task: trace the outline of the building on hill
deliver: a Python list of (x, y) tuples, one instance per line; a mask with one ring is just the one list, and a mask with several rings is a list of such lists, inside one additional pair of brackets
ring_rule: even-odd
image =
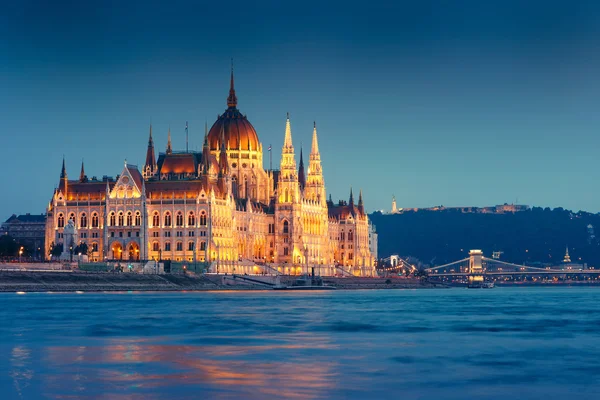
[(42, 214), (39, 215), (27, 213), (26, 214), (18, 216), (14, 214), (3, 223), (1, 228), (3, 234), (9, 235), (17, 241), (20, 245), (27, 246), (32, 254), (40, 255), (45, 247), (45, 237), (46, 215)]
[(430, 211), (453, 211), (463, 213), (473, 213), (496, 214), (515, 213), (529, 210), (531, 208), (527, 205), (507, 204), (493, 206), (481, 207), (468, 206), (462, 207), (447, 207), (443, 205), (425, 208), (398, 208), (397, 206), (395, 197), (393, 197), (392, 204), (392, 208), (389, 214), (395, 214), (407, 212)]
[(92, 260), (164, 260), (209, 262), (211, 271), (222, 273), (272, 273), (297, 274), (311, 272), (320, 275), (352, 274), (360, 276), (374, 276), (375, 258), (372, 253), (373, 239), (361, 192), (356, 204), (351, 190), (349, 201), (336, 204), (327, 200), (316, 126), (313, 126), (311, 150), (305, 172), (302, 152), (297, 167), (289, 114), (286, 121), (279, 171), (263, 169), (263, 147), (253, 126), (238, 109), (232, 70), (227, 108), (210, 129), (206, 126), (202, 152), (176, 151), (172, 148), (169, 130), (167, 149), (156, 157), (151, 126), (147, 146), (145, 164), (141, 169), (126, 162), (118, 178), (88, 179), (82, 163), (79, 179), (68, 180), (64, 158), (58, 186), (48, 206), (46, 243), (62, 243), (65, 226), (70, 219), (75, 222), (79, 241), (87, 242)]

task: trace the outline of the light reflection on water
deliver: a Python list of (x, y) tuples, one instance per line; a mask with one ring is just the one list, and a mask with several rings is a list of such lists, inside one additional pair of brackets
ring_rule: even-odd
[(600, 288), (500, 288), (492, 290), (351, 291), (294, 293), (267, 292), (72, 294), (0, 294), (0, 392), (11, 398), (122, 398), (126, 399), (181, 398), (424, 398), (564, 398), (575, 392), (580, 399), (600, 397)]

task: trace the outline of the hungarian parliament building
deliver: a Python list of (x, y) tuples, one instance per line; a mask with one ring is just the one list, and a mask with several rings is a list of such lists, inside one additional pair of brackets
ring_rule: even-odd
[[(232, 69), (227, 108), (210, 129), (205, 129), (202, 151), (173, 151), (169, 130), (166, 151), (156, 158), (151, 125), (145, 163), (141, 169), (126, 162), (120, 174), (114, 179), (109, 177), (88, 179), (82, 165), (78, 180), (68, 179), (64, 158), (59, 183), (47, 208), (45, 254), (49, 254), (52, 244), (63, 244), (64, 249), (86, 242), (90, 261), (94, 262), (120, 260), (140, 261), (161, 260), (206, 262), (211, 273), (300, 274), (310, 271), (323, 276), (344, 275), (375, 276), (377, 237), (365, 211), (361, 192), (356, 203), (352, 191), (347, 201), (332, 202), (331, 196), (327, 199), (317, 135), (316, 123), (313, 129), (311, 149), (306, 172), (302, 152), (297, 166), (288, 114), (279, 170), (264, 170), (263, 165), (263, 147), (253, 126), (238, 109)], [(64, 227), (76, 230), (76, 243), (65, 243)]]

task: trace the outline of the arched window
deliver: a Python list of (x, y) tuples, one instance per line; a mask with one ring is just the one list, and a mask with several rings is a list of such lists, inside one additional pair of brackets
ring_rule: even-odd
[(137, 211), (135, 215), (135, 226), (140, 226), (141, 224), (141, 215), (139, 211)]
[(159, 227), (160, 225), (160, 221), (159, 214), (156, 210), (153, 215), (153, 227)]
[(92, 215), (92, 228), (98, 228), (99, 226), (99, 221), (98, 214), (94, 212)]
[(195, 217), (193, 212), (190, 212), (188, 216), (188, 226), (192, 227), (195, 226)]
[(127, 221), (126, 226), (132, 226), (133, 224), (132, 218), (132, 214), (131, 212), (127, 212), (126, 223)]
[(289, 232), (289, 224), (287, 220), (285, 220), (283, 224), (283, 232), (284, 234), (288, 234)]
[(164, 220), (164, 224), (166, 227), (170, 227), (171, 225), (171, 216), (170, 212), (166, 212), (165, 215)]
[(86, 228), (87, 226), (87, 215), (84, 213), (82, 213), (80, 217), (80, 228)]
[(207, 224), (207, 217), (205, 213), (203, 211), (200, 216), (200, 225), (202, 226), (206, 226)]
[(153, 244), (153, 251), (159, 251), (159, 243), (158, 241), (154, 241)]
[(110, 213), (109, 224), (110, 226), (114, 226), (116, 225), (115, 214), (116, 213), (112, 212)]
[(351, 230), (349, 230), (348, 235), (348, 241), (353, 241), (353, 231)]
[(69, 216), (69, 220), (72, 220), (74, 224), (76, 222), (75, 215), (74, 213), (70, 213)]
[(165, 242), (164, 246), (164, 250), (166, 251), (170, 251), (171, 249), (171, 247), (170, 242)]
[(192, 241), (191, 240), (188, 244), (188, 251), (193, 251), (194, 249), (194, 242)]
[(176, 251), (182, 251), (183, 249), (183, 243), (180, 241), (179, 240), (176, 244)]
[(181, 212), (177, 212), (176, 217), (176, 225), (179, 226), (183, 226), (183, 216)]
[(206, 242), (202, 241), (200, 244), (200, 251), (205, 251), (206, 249)]
[(93, 252), (98, 252), (98, 244), (97, 242), (93, 242), (91, 246), (92, 253)]
[(124, 226), (124, 219), (123, 212), (119, 212), (118, 217), (118, 226)]
[(58, 217), (57, 224), (59, 228), (64, 228), (65, 224), (65, 222), (64, 215), (62, 213), (58, 215)]

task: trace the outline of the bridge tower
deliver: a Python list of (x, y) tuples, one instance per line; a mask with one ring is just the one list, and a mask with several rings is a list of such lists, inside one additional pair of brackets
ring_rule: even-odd
[(475, 284), (475, 285), (483, 283), (484, 280), (482, 263), (483, 255), (482, 250), (470, 250), (469, 255), (469, 284)]

